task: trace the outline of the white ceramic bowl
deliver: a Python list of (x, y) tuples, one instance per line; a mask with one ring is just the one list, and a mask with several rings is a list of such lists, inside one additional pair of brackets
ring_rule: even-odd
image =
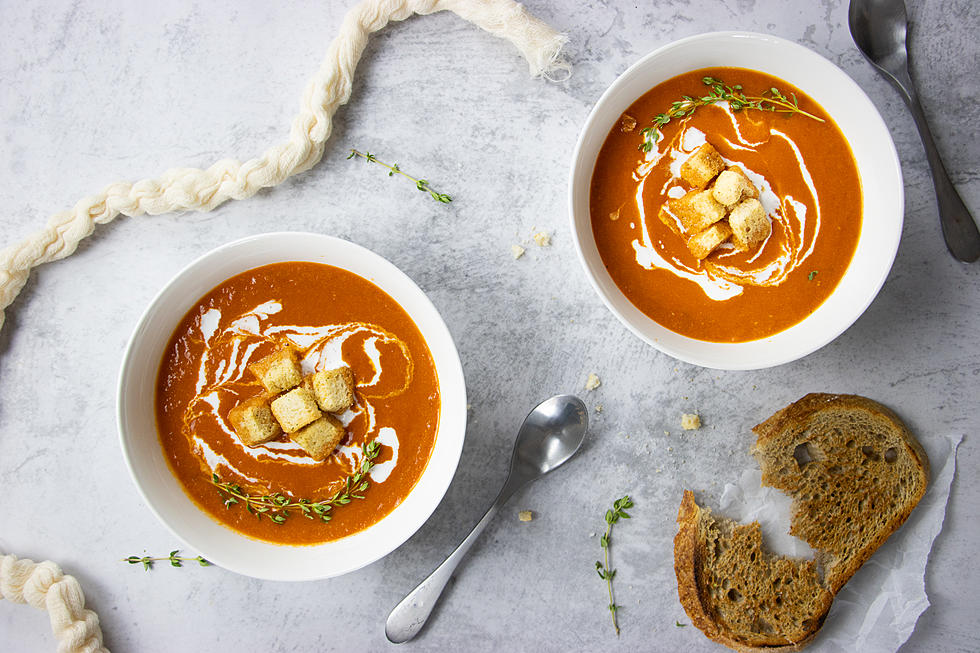
[[(303, 233), (272, 233), (246, 238), (215, 249), (187, 266), (156, 296), (140, 320), (125, 352), (119, 379), (117, 410), (122, 449), (134, 480), (149, 507), (186, 547), (231, 572), (272, 580), (312, 580), (348, 573), (383, 557), (407, 540), (428, 518), (440, 502), (453, 478), (461, 453), (465, 432), (466, 404), (464, 380), (459, 357), (449, 331), (432, 303), (413, 281), (383, 257), (350, 242), (323, 235)], [(157, 435), (154, 402), (157, 375), (163, 352), (179, 320), (211, 289), (232, 276), (261, 265), (286, 261), (310, 261), (341, 267), (373, 282), (398, 302), (414, 320), (432, 353), (438, 377), (441, 400), (441, 413), (434, 449), (427, 467), (414, 489), (388, 516), (367, 529), (337, 541), (307, 546), (275, 545), (246, 537), (215, 521), (193, 503), (170, 470)]]
[[(569, 185), (570, 218), (577, 250), (590, 281), (608, 308), (636, 335), (671, 357), (701, 366), (720, 369), (760, 369), (796, 360), (824, 346), (846, 330), (872, 302), (887, 277), (897, 251), (903, 223), (904, 192), (899, 159), (886, 126), (867, 95), (839, 68), (805, 47), (777, 37), (747, 32), (716, 32), (681, 39), (649, 53), (618, 77), (600, 98), (585, 123), (573, 154)], [(609, 131), (623, 113), (637, 98), (663, 81), (692, 70), (719, 66), (755, 69), (788, 81), (815, 99), (833, 117), (852, 149), (860, 176), (864, 202), (862, 228), (852, 262), (834, 293), (806, 319), (783, 332), (755, 341), (729, 344), (702, 341), (680, 335), (658, 324), (635, 307), (616, 285), (603, 265), (593, 237), (589, 208), (590, 181), (597, 155)]]

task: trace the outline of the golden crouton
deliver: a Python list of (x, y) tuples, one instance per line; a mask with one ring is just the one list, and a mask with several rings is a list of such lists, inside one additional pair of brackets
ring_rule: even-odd
[(329, 413), (338, 413), (344, 411), (354, 403), (353, 389), (354, 385), (353, 373), (349, 367), (342, 367), (336, 369), (319, 371), (306, 377), (304, 384), (312, 393), (320, 409)]
[(759, 192), (740, 168), (733, 166), (719, 174), (711, 188), (712, 195), (715, 200), (727, 207), (731, 207), (737, 204), (744, 198), (758, 198)]
[(771, 224), (761, 203), (756, 199), (751, 199), (742, 200), (731, 212), (729, 218), (732, 234), (732, 241), (736, 248), (743, 252), (748, 251), (766, 239), (771, 234)]
[(701, 428), (701, 420), (699, 414), (682, 413), (681, 425), (684, 430), (696, 430)]
[(257, 396), (244, 401), (230, 410), (228, 418), (239, 437), (246, 446), (253, 447), (271, 440), (279, 436), (282, 432), (279, 423), (274, 419), (266, 396)]
[(273, 414), (285, 432), (292, 433), (320, 417), (322, 412), (318, 409), (314, 396), (311, 391), (304, 387), (297, 387), (272, 401), (271, 408)]
[(329, 415), (324, 415), (295, 432), (289, 434), (290, 439), (301, 447), (316, 461), (322, 461), (330, 455), (345, 436), (345, 430), (342, 424), (335, 418)]
[(691, 191), (680, 198), (668, 200), (668, 209), (680, 222), (685, 235), (697, 234), (719, 221), (725, 217), (725, 207), (713, 198), (711, 192), (706, 191)]
[(272, 394), (278, 394), (299, 385), (302, 381), (302, 375), (301, 368), (295, 353), (292, 349), (285, 348), (277, 351), (249, 365), (248, 369), (257, 377), (267, 391)]
[(699, 261), (704, 259), (722, 243), (728, 239), (732, 234), (732, 230), (726, 222), (717, 222), (701, 232), (693, 236), (689, 239), (687, 244), (689, 249)]
[(695, 188), (703, 188), (717, 175), (725, 168), (725, 162), (715, 148), (709, 143), (705, 143), (692, 153), (690, 157), (681, 165), (680, 172), (682, 178)]

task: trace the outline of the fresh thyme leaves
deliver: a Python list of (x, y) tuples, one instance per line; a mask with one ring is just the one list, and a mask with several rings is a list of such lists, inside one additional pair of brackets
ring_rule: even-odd
[(612, 582), (617, 570), (609, 568), (609, 547), (613, 525), (621, 519), (629, 519), (630, 515), (625, 510), (634, 506), (632, 499), (627, 495), (614, 502), (613, 508), (605, 513), (606, 530), (600, 539), (600, 544), (604, 552), (604, 562), (596, 561), (595, 567), (600, 578), (606, 581), (609, 598), (608, 608), (611, 614), (613, 625), (618, 637), (620, 633), (617, 618), (617, 613), (619, 606), (615, 604)]
[(353, 499), (364, 499), (363, 493), (369, 486), (369, 481), (364, 478), (373, 467), (373, 462), (379, 453), (380, 445), (375, 441), (362, 445), (362, 461), (358, 470), (346, 479), (344, 487), (339, 490), (330, 498), (315, 502), (305, 498), (293, 500), (280, 493), (257, 495), (246, 494), (239, 485), (222, 481), (216, 474), (212, 474), (210, 481), (218, 490), (224, 498), (225, 507), (230, 507), (235, 504), (243, 503), (247, 511), (260, 519), (264, 516), (277, 524), (283, 524), (290, 514), (297, 511), (308, 519), (319, 519), (325, 523), (330, 521), (332, 509), (337, 506), (349, 504)]
[(160, 561), (168, 561), (172, 567), (182, 567), (182, 563), (187, 562), (196, 562), (203, 567), (212, 565), (209, 561), (200, 556), (192, 558), (179, 556), (179, 550), (172, 550), (168, 557), (130, 556), (121, 560), (130, 564), (143, 564), (144, 570), (149, 571), (155, 562)]
[(728, 86), (718, 79), (706, 75), (701, 82), (710, 89), (706, 95), (698, 97), (686, 95), (680, 100), (674, 101), (666, 112), (657, 115), (653, 118), (652, 125), (640, 130), (643, 140), (638, 149), (644, 152), (650, 152), (661, 137), (661, 131), (672, 119), (690, 116), (697, 108), (721, 102), (728, 102), (730, 109), (734, 112), (749, 109), (781, 113), (799, 114), (819, 122), (825, 122), (823, 119), (799, 108), (797, 99), (794, 93), (787, 95), (775, 87), (771, 87), (760, 95), (746, 96), (741, 85)]
[(390, 165), (379, 160), (374, 155), (369, 152), (361, 152), (353, 148), (347, 158), (347, 160), (357, 157), (363, 158), (370, 163), (376, 163), (388, 169), (388, 177), (398, 174), (414, 182), (418, 190), (426, 192), (435, 200), (442, 203), (449, 203), (453, 200), (448, 194), (440, 193), (431, 188), (427, 180), (416, 178), (402, 171), (397, 163)]
[(814, 270), (815, 271), (811, 271), (808, 275), (808, 281), (813, 281), (814, 277), (815, 278), (818, 273), (818, 271)]
[(687, 626), (687, 624), (680, 623), (679, 621), (675, 621), (675, 625), (676, 627), (680, 627), (682, 628)]

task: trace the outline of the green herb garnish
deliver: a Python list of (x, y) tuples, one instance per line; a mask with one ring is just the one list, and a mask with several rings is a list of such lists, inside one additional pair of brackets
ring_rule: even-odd
[(361, 152), (355, 149), (352, 149), (347, 159), (351, 159), (357, 156), (364, 158), (368, 163), (376, 163), (388, 169), (389, 170), (388, 177), (398, 174), (414, 182), (418, 190), (428, 193), (433, 199), (442, 203), (450, 203), (453, 199), (447, 194), (439, 193), (430, 187), (429, 182), (425, 179), (419, 179), (409, 175), (400, 169), (397, 163), (390, 165), (378, 160), (374, 155), (369, 152)]
[(144, 570), (149, 571), (155, 562), (160, 561), (169, 561), (170, 565), (174, 567), (182, 567), (182, 563), (187, 562), (196, 562), (202, 567), (212, 565), (209, 561), (200, 556), (192, 558), (179, 556), (179, 550), (170, 551), (169, 557), (130, 556), (121, 560), (130, 564), (143, 564)]
[(375, 441), (362, 445), (362, 461), (358, 470), (346, 479), (344, 487), (328, 499), (315, 502), (305, 498), (293, 500), (280, 493), (275, 493), (260, 495), (250, 495), (243, 491), (240, 485), (222, 481), (216, 474), (212, 474), (210, 482), (215, 485), (224, 498), (225, 507), (229, 507), (235, 504), (243, 503), (247, 511), (260, 519), (264, 516), (277, 524), (282, 524), (292, 512), (298, 511), (308, 519), (319, 519), (325, 523), (331, 520), (331, 511), (334, 507), (350, 503), (352, 499), (363, 499), (362, 492), (369, 488), (369, 483), (364, 477), (373, 467), (373, 460), (378, 456), (380, 445)]
[(600, 544), (604, 551), (604, 562), (596, 561), (595, 567), (600, 578), (606, 581), (609, 598), (608, 608), (611, 614), (613, 625), (618, 637), (620, 633), (617, 618), (617, 612), (620, 606), (615, 604), (612, 583), (616, 573), (616, 569), (610, 569), (609, 562), (609, 548), (613, 525), (621, 519), (629, 519), (630, 515), (624, 511), (634, 505), (632, 499), (627, 495), (614, 502), (613, 508), (605, 512), (606, 530), (600, 540)]
[(680, 627), (682, 628), (687, 626), (687, 624), (683, 624), (678, 621), (675, 621), (675, 625), (676, 627)]
[(710, 89), (707, 95), (696, 97), (686, 95), (680, 100), (673, 102), (667, 112), (656, 115), (653, 119), (653, 125), (640, 130), (644, 142), (638, 148), (644, 152), (650, 152), (661, 137), (661, 129), (673, 119), (690, 115), (699, 107), (726, 101), (733, 112), (749, 109), (782, 113), (796, 113), (820, 122), (825, 122), (823, 119), (799, 108), (796, 95), (791, 92), (788, 96), (774, 86), (757, 96), (748, 96), (743, 93), (741, 85), (728, 86), (716, 78), (705, 76), (701, 81)]
[(808, 281), (812, 281), (818, 273), (818, 271), (814, 270), (815, 271), (811, 271), (808, 275)]

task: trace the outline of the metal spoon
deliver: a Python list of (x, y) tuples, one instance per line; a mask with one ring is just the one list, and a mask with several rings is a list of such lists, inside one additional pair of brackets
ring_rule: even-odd
[(471, 532), (448, 558), (397, 605), (388, 616), (385, 627), (386, 636), (392, 643), (403, 643), (413, 638), (422, 628), (458, 565), (498, 511), (517, 490), (563, 464), (575, 454), (584, 440), (588, 426), (588, 412), (583, 402), (573, 395), (558, 395), (543, 402), (528, 414), (519, 431), (512, 456), (509, 476), (493, 504)]
[(923, 143), (931, 170), (938, 201), (941, 226), (948, 249), (958, 260), (972, 262), (980, 258), (980, 233), (968, 209), (950, 181), (935, 144), (909, 74), (906, 36), (908, 24), (904, 0), (851, 0), (849, 10), (849, 26), (853, 40), (865, 56), (900, 92), (911, 112)]

